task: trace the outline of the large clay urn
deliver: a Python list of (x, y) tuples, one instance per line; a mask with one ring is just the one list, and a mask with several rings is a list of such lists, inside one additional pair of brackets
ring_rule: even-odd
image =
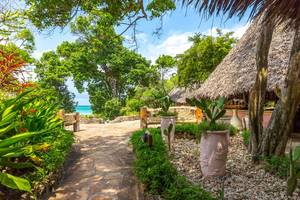
[(215, 176), (221, 176), (225, 175), (226, 169), (226, 164), (228, 151), (229, 141), (230, 140), (229, 136), (229, 132), (230, 131), (227, 130), (223, 131), (208, 131), (201, 136), (200, 149), (200, 161), (202, 173), (204, 177)]
[[(168, 145), (169, 143), (171, 148), (174, 140), (175, 130), (176, 119), (176, 116), (161, 116), (161, 135), (164, 141), (165, 141)], [(171, 124), (173, 125), (172, 129), (170, 133), (170, 141), (168, 141), (168, 137), (164, 134), (164, 130), (168, 129), (170, 125)]]

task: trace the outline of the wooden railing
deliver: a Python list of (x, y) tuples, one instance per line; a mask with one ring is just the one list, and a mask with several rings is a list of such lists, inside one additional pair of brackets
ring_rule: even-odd
[(73, 130), (74, 132), (78, 132), (80, 129), (80, 114), (78, 112), (74, 113), (65, 113), (64, 110), (60, 110), (58, 114), (61, 119), (63, 119), (65, 127), (66, 126), (71, 126), (71, 125), (73, 126)]
[[(176, 123), (198, 123), (202, 121), (203, 115), (202, 111), (200, 108), (187, 106), (180, 106), (176, 107), (170, 107), (169, 111), (178, 113), (177, 114)], [(153, 109), (145, 107), (140, 108), (140, 127), (142, 128), (146, 128), (149, 126), (147, 125), (156, 124), (160, 124), (160, 118), (159, 113), (160, 109)]]

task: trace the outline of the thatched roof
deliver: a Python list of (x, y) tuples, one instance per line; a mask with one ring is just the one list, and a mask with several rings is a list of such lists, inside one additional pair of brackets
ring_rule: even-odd
[(169, 94), (170, 97), (172, 101), (176, 102), (177, 104), (178, 99), (182, 98), (185, 92), (186, 92), (186, 88), (182, 87), (176, 87), (174, 88), (173, 88)]
[(193, 86), (187, 87), (177, 87), (173, 88), (169, 94), (170, 98), (176, 103), (182, 104), (186, 103), (185, 99), (186, 99), (185, 97), (192, 94), (196, 89), (200, 87), (200, 84), (194, 84)]
[[(260, 25), (260, 20), (255, 20), (250, 26), (246, 32), (236, 45), (216, 68), (200, 88), (192, 93), (192, 95), (186, 95), (182, 98), (189, 98), (193, 96), (199, 97), (216, 98), (221, 96), (229, 98), (230, 97), (247, 92), (251, 89), (254, 84), (256, 75), (256, 66), (255, 62), (256, 50), (256, 41), (258, 37)], [(283, 85), (287, 70), (293, 35), (291, 31), (285, 31), (282, 26), (276, 28), (275, 32), (274, 32), (269, 54), (268, 92)]]

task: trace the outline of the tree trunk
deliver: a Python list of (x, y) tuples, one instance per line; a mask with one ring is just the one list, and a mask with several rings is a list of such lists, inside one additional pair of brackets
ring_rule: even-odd
[(256, 63), (257, 71), (256, 80), (253, 88), (251, 89), (249, 98), (249, 111), (250, 129), (251, 133), (249, 149), (251, 153), (254, 162), (258, 161), (259, 151), (259, 144), (261, 140), (263, 132), (263, 124), (262, 126), (265, 99), (265, 95), (267, 86), (268, 70), (268, 57), (270, 45), (272, 40), (273, 28), (273, 22), (264, 20), (267, 15), (263, 15), (262, 23), (259, 37), (257, 41), (256, 52)]
[(280, 156), (284, 154), (286, 147), (287, 142), (293, 128), (293, 123), (296, 112), (299, 105), (300, 99), (300, 30), (299, 28), (295, 30), (295, 33), (289, 63), (287, 75), (285, 85), (281, 92), (281, 96), (272, 115), (271, 120), (268, 127), (265, 132), (263, 139), (261, 143), (261, 154), (266, 156), (275, 155)]

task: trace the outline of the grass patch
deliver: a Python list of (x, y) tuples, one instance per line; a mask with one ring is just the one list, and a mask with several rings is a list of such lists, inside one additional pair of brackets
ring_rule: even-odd
[(248, 130), (244, 130), (244, 132), (243, 130), (241, 134), (243, 141), (243, 142), (247, 147), (250, 143), (250, 131)]
[(164, 199), (169, 200), (180, 200), (184, 199), (191, 200), (197, 200), (201, 199), (206, 200), (215, 199), (199, 185), (194, 185), (188, 182), (186, 178), (178, 174), (177, 170), (174, 167), (169, 160), (169, 158), (166, 147), (161, 137), (159, 129), (149, 129), (153, 137), (153, 145), (151, 148), (142, 142), (141, 138), (144, 132), (143, 130), (138, 131), (133, 134), (131, 138), (131, 142), (133, 146), (137, 158), (134, 164), (135, 173), (139, 180), (144, 184), (147, 191), (152, 194), (157, 194), (161, 195)]
[[(275, 156), (273, 156), (269, 158), (263, 158), (263, 159), (265, 162), (265, 170), (270, 173), (280, 177), (281, 178), (287, 178), (289, 174), (289, 170), (290, 164), (289, 158), (286, 156), (281, 157)], [(298, 168), (299, 170), (299, 167)]]

